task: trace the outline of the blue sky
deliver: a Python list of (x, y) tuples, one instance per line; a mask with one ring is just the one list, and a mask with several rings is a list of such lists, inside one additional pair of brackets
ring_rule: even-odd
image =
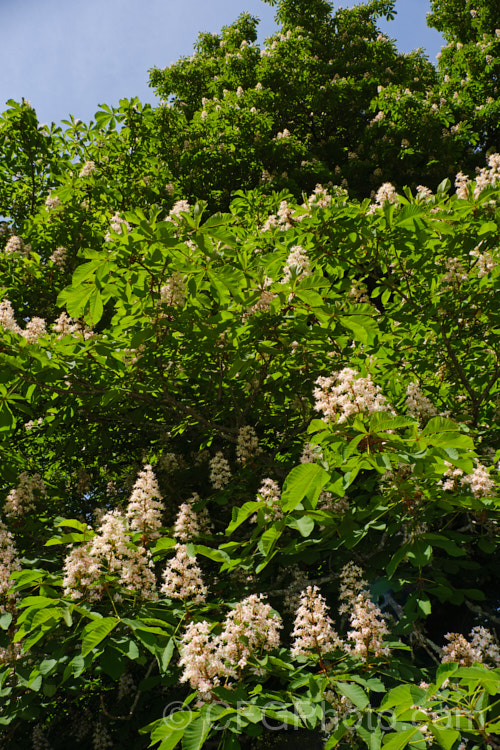
[[(2, 42), (0, 46), (0, 111), (4, 110), (7, 99), (29, 99), (41, 122), (59, 121), (71, 114), (87, 121), (92, 118), (99, 104), (117, 105), (119, 98), (137, 96), (144, 102), (157, 102), (153, 92), (148, 86), (148, 69), (154, 66), (162, 67), (184, 55), (190, 55), (199, 30), (217, 32), (221, 27), (234, 21), (241, 12), (247, 11), (261, 19), (259, 41), (275, 31), (274, 8), (258, 0), (143, 0), (0, 0), (0, 27), (2, 31)], [(433, 62), (442, 44), (441, 35), (426, 26), (425, 16), (429, 8), (429, 0), (397, 0), (398, 19), (390, 24), (381, 23), (383, 30), (396, 40), (401, 51), (407, 52), (422, 45)], [(355, 3), (351, 0), (341, 0), (340, 4), (348, 8)]]

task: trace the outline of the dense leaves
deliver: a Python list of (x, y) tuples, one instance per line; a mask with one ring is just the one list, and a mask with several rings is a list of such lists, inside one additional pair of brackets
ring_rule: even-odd
[[(420, 53), (402, 57), (376, 29), (376, 18), (393, 13), (392, 2), (376, 2), (333, 13), (328, 2), (277, 2), (281, 32), (260, 52), (255, 45), (256, 21), (245, 15), (218, 37), (202, 34), (193, 57), (151, 77), (170, 104), (155, 111), (134, 100), (97, 111), (95, 122), (40, 127), (28, 102), (10, 103), (0, 122), (1, 178), (0, 424), (2, 456), (0, 538), (0, 735), (6, 747), (144, 747), (235, 750), (247, 747), (425, 748), (498, 747), (500, 731), (498, 620), (498, 422), (500, 361), (499, 278), (500, 156), (481, 150), (494, 136), (478, 141), (475, 116), (463, 115), (466, 125), (442, 141), (440, 118), (452, 111), (440, 75)], [(450, 181), (430, 178), (477, 162), (482, 168), (474, 181), (460, 174), (453, 193)], [(455, 39), (445, 2), (434, 3), (433, 22)], [(402, 128), (413, 129), (407, 159), (399, 159)], [(443, 163), (432, 165), (429, 149), (439, 148)], [(263, 168), (275, 176), (258, 185)]]

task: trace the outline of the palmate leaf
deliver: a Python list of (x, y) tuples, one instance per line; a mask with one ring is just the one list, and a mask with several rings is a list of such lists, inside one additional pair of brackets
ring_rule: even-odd
[(316, 464), (308, 463), (296, 467), (290, 472), (285, 481), (281, 498), (281, 503), (282, 509), (286, 512), (293, 511), (302, 500), (307, 497), (314, 507), (321, 491), (330, 479), (329, 474), (320, 466)]
[(104, 640), (120, 622), (119, 618), (113, 617), (106, 617), (98, 620), (94, 620), (86, 625), (83, 632), (82, 646), (81, 651), (83, 657), (87, 656), (90, 652)]

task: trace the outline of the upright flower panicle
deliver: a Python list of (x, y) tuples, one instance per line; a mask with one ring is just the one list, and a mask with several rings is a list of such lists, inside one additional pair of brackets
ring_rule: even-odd
[(193, 493), (193, 495), (180, 505), (173, 531), (173, 536), (183, 542), (191, 541), (202, 534), (208, 534), (210, 529), (210, 518), (206, 507), (197, 513), (194, 509), (194, 504), (199, 503), (200, 499), (197, 493)]
[(313, 392), (315, 400), (315, 410), (323, 413), (326, 420), (341, 423), (345, 422), (351, 416), (362, 413), (371, 414), (378, 411), (393, 411), (379, 387), (373, 383), (371, 376), (361, 377), (355, 369), (345, 368), (339, 372), (335, 372), (329, 377), (319, 377), (316, 381), (316, 386)]
[(183, 307), (186, 300), (186, 288), (184, 276), (179, 272), (175, 271), (161, 288), (160, 291), (160, 299), (163, 304), (176, 307)]
[(153, 600), (157, 598), (156, 582), (151, 554), (143, 545), (133, 545), (127, 532), (126, 519), (117, 509), (107, 513), (102, 517), (99, 532), (91, 541), (89, 551), (91, 555), (97, 559), (105, 572), (116, 575), (120, 586), (135, 594), (139, 594), (141, 598)]
[(355, 598), (350, 617), (350, 621), (352, 628), (347, 635), (347, 639), (352, 642), (345, 645), (346, 651), (355, 655), (366, 661), (370, 655), (377, 657), (390, 654), (390, 650), (384, 643), (384, 637), (389, 634), (385, 619), (379, 607), (371, 601), (367, 591), (363, 590)]
[(300, 597), (300, 604), (296, 613), (292, 635), (293, 641), (291, 652), (294, 658), (300, 655), (310, 656), (315, 654), (321, 657), (334, 651), (340, 646), (340, 640), (335, 630), (333, 621), (329, 615), (326, 603), (317, 586), (309, 586), (302, 593)]
[[(283, 517), (280, 501), (281, 495), (281, 491), (276, 481), (269, 478), (263, 480), (258, 492), (258, 496), (265, 502), (266, 506), (263, 511), (265, 521), (273, 521)], [(257, 521), (256, 516), (251, 521)]]
[(187, 547), (183, 544), (175, 544), (176, 556), (168, 562), (163, 574), (163, 583), (161, 587), (161, 593), (168, 597), (175, 599), (188, 600), (196, 604), (202, 603), (205, 599), (207, 594), (207, 588), (203, 581), (201, 570), (194, 559), (187, 554)]
[(46, 495), (46, 488), (44, 482), (38, 474), (30, 475), (26, 472), (22, 472), (19, 478), (19, 483), (17, 487), (11, 490), (6, 499), (4, 510), (6, 516), (18, 518), (24, 515), (31, 510), (35, 509), (37, 496)]
[(284, 269), (283, 283), (290, 283), (293, 277), (300, 281), (311, 274), (311, 264), (308, 256), (306, 252), (302, 247), (297, 245), (292, 247), (287, 259)]
[(15, 596), (8, 593), (12, 586), (12, 581), (10, 577), (13, 572), (22, 569), (19, 560), (18, 562), (17, 550), (15, 546), (12, 534), (8, 530), (3, 521), (0, 518), (0, 614), (4, 613), (14, 605), (15, 601)]
[(63, 568), (63, 579), (64, 595), (74, 600), (85, 598), (91, 601), (96, 601), (102, 598), (103, 592), (103, 586), (99, 582), (101, 574), (101, 565), (98, 557), (92, 553), (92, 547), (91, 542), (72, 548), (65, 558)]
[(271, 651), (279, 646), (279, 631), (282, 627), (282, 620), (265, 601), (263, 595), (253, 594), (238, 603), (225, 619), (222, 633), (218, 636), (217, 645), (220, 653), (225, 664), (229, 666), (231, 673), (235, 675), (246, 666), (251, 656)]
[(126, 516), (129, 520), (130, 528), (136, 531), (140, 531), (142, 535), (151, 539), (158, 537), (158, 530), (162, 525), (162, 518), (165, 508), (156, 478), (151, 465), (145, 465), (144, 469), (139, 473), (127, 506)]
[(229, 482), (231, 478), (231, 471), (227, 460), (220, 450), (210, 461), (210, 481), (214, 489), (223, 489)]
[(211, 691), (221, 683), (221, 676), (225, 675), (226, 669), (221, 657), (221, 653), (210, 633), (211, 625), (206, 621), (189, 623), (182, 637), (180, 648), (181, 657), (178, 665), (183, 668), (183, 673), (180, 679), (181, 683), (188, 682), (193, 690), (197, 690), (202, 699), (209, 699)]
[(406, 395), (407, 393), (406, 403), (409, 414), (416, 419), (428, 419), (437, 415), (437, 410), (431, 401), (421, 391), (419, 387), (416, 383), (411, 383), (407, 386)]
[(463, 485), (468, 485), (473, 495), (478, 498), (482, 497), (486, 497), (494, 493), (495, 486), (495, 482), (490, 476), (485, 466), (478, 463), (471, 475), (467, 475), (460, 480)]
[(17, 333), (22, 332), (16, 321), (14, 313), (12, 306), (10, 302), (6, 297), (0, 303), (0, 328), (7, 331), (11, 331)]
[(259, 447), (257, 434), (252, 426), (248, 425), (239, 429), (236, 449), (237, 461), (244, 465), (261, 452)]
[(349, 612), (349, 604), (356, 598), (358, 594), (368, 586), (368, 582), (363, 577), (363, 570), (357, 565), (349, 561), (343, 568), (340, 574), (339, 599), (341, 603), (339, 607), (339, 613), (342, 614)]

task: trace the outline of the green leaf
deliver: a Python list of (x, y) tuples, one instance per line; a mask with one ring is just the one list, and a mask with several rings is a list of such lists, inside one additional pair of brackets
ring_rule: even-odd
[(324, 750), (331, 750), (338, 745), (348, 730), (348, 725), (347, 727), (342, 721), (337, 728), (332, 732), (330, 734), (324, 746)]
[(429, 727), (433, 735), (444, 750), (451, 750), (454, 744), (460, 737), (460, 732), (450, 728), (444, 728), (430, 722)]
[(314, 528), (314, 520), (308, 516), (303, 516), (299, 518), (288, 518), (286, 524), (287, 526), (296, 530), (304, 537), (309, 537)]
[(117, 617), (106, 617), (98, 620), (95, 620), (86, 625), (83, 631), (82, 647), (81, 652), (83, 657), (87, 656), (90, 652), (110, 634), (120, 621)]
[(232, 520), (226, 530), (226, 535), (229, 535), (252, 515), (256, 513), (261, 508), (266, 504), (262, 501), (251, 501), (246, 503), (240, 508), (233, 508), (232, 515)]
[(158, 750), (173, 750), (178, 744), (181, 740), (184, 734), (184, 729), (178, 730), (172, 730), (171, 734), (161, 742)]
[(386, 740), (382, 746), (382, 750), (401, 750), (407, 746), (412, 738), (419, 731), (416, 727), (402, 731), (399, 731), (395, 734), (386, 735)]
[(183, 750), (201, 750), (212, 728), (213, 720), (210, 714), (203, 714), (193, 721), (186, 727), (182, 741), (182, 746)]
[(278, 526), (274, 525), (269, 528), (265, 530), (260, 539), (258, 543), (258, 547), (260, 551), (263, 555), (267, 557), (272, 550), (276, 542), (282, 533), (282, 525)]
[(350, 683), (340, 682), (336, 682), (335, 685), (339, 692), (350, 700), (357, 708), (364, 709), (369, 703), (369, 698), (363, 689), (358, 685)]
[(329, 474), (319, 465), (310, 463), (306, 463), (296, 467), (289, 473), (284, 483), (281, 504), (284, 511), (287, 512), (293, 511), (300, 502), (307, 497), (310, 501), (314, 508), (320, 493), (329, 480)]
[(88, 309), (85, 315), (85, 319), (89, 326), (92, 327), (96, 325), (100, 320), (103, 314), (103, 304), (101, 295), (98, 289), (94, 289), (94, 290), (89, 300)]
[(404, 685), (399, 685), (389, 691), (382, 701), (381, 708), (384, 712), (387, 709), (397, 706), (399, 710), (403, 710), (413, 705), (418, 705), (426, 699), (426, 691), (413, 684), (406, 684)]
[(7, 630), (10, 626), (12, 622), (13, 617), (11, 613), (7, 612), (0, 616), (0, 626), (3, 630)]
[(165, 749), (174, 748), (182, 738), (187, 727), (201, 715), (199, 711), (182, 710), (176, 711), (140, 729), (140, 733), (151, 733), (151, 746), (163, 740), (161, 747)]

